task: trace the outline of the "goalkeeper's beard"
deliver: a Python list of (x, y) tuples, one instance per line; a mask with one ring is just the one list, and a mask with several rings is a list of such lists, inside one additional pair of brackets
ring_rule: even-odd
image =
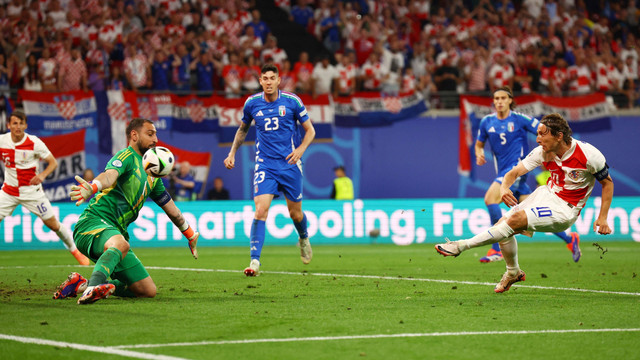
[(151, 143), (149, 146), (145, 147), (143, 146), (142, 141), (143, 140), (138, 140), (135, 145), (140, 153), (140, 154), (144, 155), (146, 151), (150, 149), (155, 147), (156, 144), (155, 143)]

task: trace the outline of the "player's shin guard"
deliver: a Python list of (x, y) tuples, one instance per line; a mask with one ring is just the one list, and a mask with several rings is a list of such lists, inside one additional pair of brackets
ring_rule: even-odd
[(115, 267), (122, 259), (122, 252), (118, 249), (114, 247), (109, 247), (100, 257), (96, 263), (94, 270), (90, 278), (89, 283), (89, 287), (107, 283), (107, 280), (112, 273)]
[(307, 219), (306, 214), (303, 213), (303, 217), (301, 221), (299, 222), (295, 222), (294, 220), (294, 225), (301, 239), (305, 239), (308, 238), (307, 225)]
[(499, 242), (499, 245), (506, 263), (508, 275), (511, 276), (516, 276), (519, 271), (519, 267), (517, 253), (517, 241), (514, 236), (511, 236), (506, 239)]
[[(502, 216), (502, 212), (499, 204), (488, 204), (487, 207), (490, 216), (491, 224), (494, 225), (499, 221)], [(500, 252), (500, 247), (498, 243), (493, 243), (491, 248), (495, 251)]]
[(251, 259), (255, 259), (259, 260), (264, 242), (265, 238), (265, 221), (254, 219), (251, 230), (250, 245), (250, 253)]
[(502, 222), (493, 226), (487, 230), (480, 233), (476, 235), (470, 239), (458, 241), (459, 250), (463, 251), (472, 248), (489, 244), (492, 244), (506, 239), (514, 234), (514, 230), (508, 225), (506, 221), (502, 221)]

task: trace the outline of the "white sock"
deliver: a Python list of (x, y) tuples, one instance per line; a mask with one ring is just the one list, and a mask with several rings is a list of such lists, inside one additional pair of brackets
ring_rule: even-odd
[(507, 223), (505, 220), (499, 223), (467, 240), (458, 240), (458, 246), (461, 251), (467, 250), (471, 248), (495, 243), (506, 239), (513, 235), (514, 231)]
[(76, 246), (73, 240), (69, 235), (67, 231), (61, 223), (58, 231), (56, 231), (57, 236), (62, 240), (65, 246), (70, 252), (74, 252), (76, 250)]
[(518, 274), (520, 269), (519, 267), (517, 253), (517, 241), (514, 236), (510, 236), (510, 237), (500, 242), (499, 243), (502, 254), (505, 261), (506, 262), (507, 272), (510, 276), (514, 276)]

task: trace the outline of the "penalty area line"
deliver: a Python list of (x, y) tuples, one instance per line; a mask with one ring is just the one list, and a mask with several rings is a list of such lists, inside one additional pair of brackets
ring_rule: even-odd
[(104, 347), (50, 340), (46, 339), (26, 337), (4, 334), (0, 333), (0, 340), (5, 340), (14, 341), (27, 344), (32, 344), (50, 346), (62, 348), (69, 348), (73, 349), (100, 353), (140, 359), (159, 360), (187, 360), (184, 358), (154, 354), (145, 353), (111, 347)]
[[(262, 274), (290, 275), (303, 276), (335, 277), (386, 280), (427, 282), (470, 285), (495, 286), (495, 283), (458, 280), (435, 279), (392, 276), (368, 275), (329, 273), (297, 272), (275, 271), (261, 271)], [(617, 295), (640, 296), (640, 292), (633, 292), (613, 291), (589, 289), (532, 285), (528, 285), (520, 283), (512, 285), (515, 288), (524, 288), (563, 291)], [(240, 270), (194, 268), (166, 267), (154, 266), (146, 266), (146, 269), (176, 271), (205, 272), (232, 273), (243, 273)], [(30, 266), (0, 266), (0, 269), (21, 269), (47, 267), (51, 268), (74, 267), (88, 267), (90, 266), (72, 265), (34, 265)]]
[(267, 343), (299, 342), (320, 341), (357, 340), (395, 338), (430, 337), (457, 336), (500, 335), (524, 335), (547, 334), (582, 333), (624, 332), (639, 332), (640, 328), (630, 328), (626, 329), (618, 328), (607, 328), (603, 329), (571, 329), (549, 330), (514, 330), (510, 331), (446, 332), (416, 333), (382, 334), (314, 337), (273, 338), (211, 341), (190, 342), (176, 343), (123, 345), (111, 347), (116, 349), (133, 348), (148, 348), (171, 347), (217, 345), (242, 344)]

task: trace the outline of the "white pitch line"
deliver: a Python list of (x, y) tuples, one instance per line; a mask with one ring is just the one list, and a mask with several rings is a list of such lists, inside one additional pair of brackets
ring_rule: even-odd
[(0, 339), (14, 341), (29, 344), (45, 345), (63, 348), (70, 348), (80, 350), (102, 353), (112, 355), (116, 355), (133, 358), (155, 360), (187, 360), (184, 358), (169, 356), (145, 353), (128, 350), (123, 350), (113, 347), (104, 347), (73, 343), (36, 338), (17, 336), (6, 334), (0, 334)]
[[(337, 277), (370, 279), (383, 280), (397, 280), (456, 284), (475, 285), (490, 286), (495, 286), (495, 283), (454, 280), (406, 277), (350, 274), (328, 273), (295, 272), (275, 271), (263, 271), (260, 273), (267, 274), (292, 275), (303, 276)], [(554, 290), (578, 292), (606, 294), (613, 295), (621, 295), (640, 296), (640, 292), (632, 292), (612, 291), (589, 289), (561, 287), (542, 286), (536, 285), (527, 285), (518, 283), (512, 286), (517, 287), (548, 290)], [(162, 267), (154, 266), (146, 266), (147, 269), (160, 270), (182, 271), (203, 272), (238, 273), (242, 273), (242, 270), (213, 269), (197, 268)], [(0, 269), (16, 269), (46, 267), (87, 267), (79, 265), (36, 265), (32, 266), (10, 266), (0, 267)]]
[(297, 342), (320, 341), (353, 340), (395, 338), (458, 336), (493, 335), (520, 335), (543, 334), (584, 333), (619, 332), (639, 332), (640, 328), (630, 328), (626, 329), (616, 328), (606, 328), (604, 329), (572, 329), (550, 330), (523, 330), (501, 331), (465, 332), (442, 332), (420, 333), (381, 334), (314, 337), (274, 338), (210, 341), (156, 344), (140, 344), (115, 346), (111, 348), (148, 348), (171, 347), (193, 346), (216, 345), (241, 344), (268, 343)]

